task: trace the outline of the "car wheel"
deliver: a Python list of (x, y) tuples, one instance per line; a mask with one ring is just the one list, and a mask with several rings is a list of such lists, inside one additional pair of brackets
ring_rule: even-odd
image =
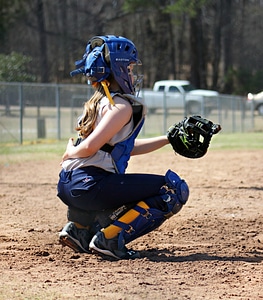
[(260, 116), (263, 116), (263, 103), (261, 104), (257, 107), (258, 112)]

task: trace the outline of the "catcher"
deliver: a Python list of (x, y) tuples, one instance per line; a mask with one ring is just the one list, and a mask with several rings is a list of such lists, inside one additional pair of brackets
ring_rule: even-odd
[(192, 158), (200, 158), (207, 152), (212, 135), (220, 130), (220, 126), (198, 116), (192, 116), (173, 126), (168, 129), (167, 135), (144, 139), (136, 139), (143, 124), (146, 110), (140, 99), (136, 95), (136, 90), (142, 80), (141, 76), (134, 76), (133, 72), (136, 66), (140, 64), (135, 45), (129, 40), (123, 37), (110, 35), (108, 36), (95, 36), (88, 43), (82, 60), (76, 62), (77, 69), (73, 71), (70, 75), (84, 74), (94, 88), (94, 94), (84, 105), (84, 111), (78, 122), (77, 128), (78, 138), (76, 142), (70, 137), (65, 153), (62, 158), (62, 167), (58, 184), (58, 196), (68, 207), (68, 222), (59, 235), (60, 242), (78, 252), (94, 253), (113, 257), (117, 259), (133, 259), (141, 257), (139, 253), (126, 247), (129, 242), (159, 227), (165, 220), (178, 213), (188, 200), (189, 192), (187, 183), (175, 172), (168, 170), (165, 175), (143, 174), (125, 174), (130, 156), (148, 153), (158, 149), (170, 143), (177, 154)]

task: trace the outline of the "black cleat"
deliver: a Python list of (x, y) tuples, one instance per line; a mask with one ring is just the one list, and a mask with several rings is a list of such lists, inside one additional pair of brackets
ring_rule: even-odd
[(68, 222), (59, 234), (59, 239), (60, 243), (64, 246), (67, 246), (74, 250), (75, 252), (80, 253), (90, 253), (89, 248), (89, 243), (91, 239), (92, 236), (90, 232), (86, 229), (82, 228), (78, 228), (74, 222)]
[(138, 251), (130, 250), (125, 247), (124, 242), (120, 244), (123, 244), (123, 246), (119, 247), (119, 235), (117, 237), (110, 239), (106, 239), (103, 233), (104, 232), (98, 231), (93, 237), (89, 245), (89, 249), (93, 250), (99, 254), (101, 254), (113, 257), (117, 259), (133, 259), (140, 258), (140, 255)]

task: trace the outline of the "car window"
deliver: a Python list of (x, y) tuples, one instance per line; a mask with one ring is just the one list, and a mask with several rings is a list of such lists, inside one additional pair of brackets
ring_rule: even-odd
[(173, 92), (178, 93), (179, 91), (179, 89), (175, 86), (170, 86), (168, 91), (171, 92)]
[(182, 85), (182, 89), (183, 88), (185, 92), (189, 92), (195, 89), (196, 88), (192, 85), (190, 84), (186, 85)]
[(158, 89), (160, 91), (164, 91), (165, 90), (165, 86), (164, 85), (160, 85)]

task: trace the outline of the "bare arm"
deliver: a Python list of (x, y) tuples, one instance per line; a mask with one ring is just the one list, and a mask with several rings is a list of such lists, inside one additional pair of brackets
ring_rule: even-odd
[(102, 119), (92, 133), (81, 143), (75, 147), (73, 138), (69, 139), (68, 144), (66, 150), (62, 158), (63, 161), (69, 158), (73, 158), (86, 157), (90, 156), (94, 154), (106, 143), (130, 120), (132, 113), (132, 109), (130, 104), (126, 101), (120, 97), (116, 97), (114, 106), (110, 105), (105, 108), (105, 112)]
[(131, 153), (131, 155), (135, 155), (144, 154), (154, 151), (168, 144), (169, 144), (169, 142), (166, 136), (160, 136), (156, 137), (143, 139), (139, 139), (135, 140), (135, 144), (133, 149)]

